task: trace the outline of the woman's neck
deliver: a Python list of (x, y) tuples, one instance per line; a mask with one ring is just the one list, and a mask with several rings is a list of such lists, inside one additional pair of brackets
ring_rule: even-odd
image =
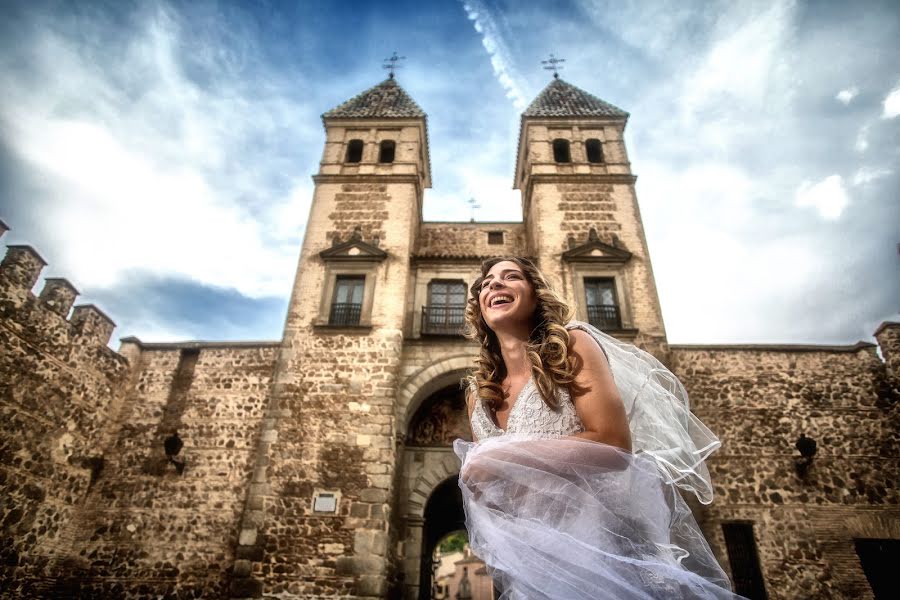
[(510, 331), (496, 332), (501, 354), (508, 376), (514, 379), (526, 378), (530, 375), (531, 367), (527, 357), (526, 348), (529, 336), (529, 331), (521, 330), (523, 331)]

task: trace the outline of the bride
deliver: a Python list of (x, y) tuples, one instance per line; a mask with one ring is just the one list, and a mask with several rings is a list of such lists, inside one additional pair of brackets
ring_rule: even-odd
[(460, 478), (471, 548), (486, 564), (504, 600), (529, 599), (736, 598), (677, 487), (695, 494), (703, 504), (712, 501), (712, 486), (703, 460), (720, 445), (718, 439), (690, 412), (684, 387), (660, 362), (632, 345), (621, 343), (587, 324), (569, 321), (571, 310), (554, 292), (532, 262), (521, 258), (497, 258), (484, 262), (481, 275), (472, 286), (466, 310), (467, 334), (481, 345), (475, 368), (467, 380), (467, 405), (474, 442), (456, 441), (454, 447), (462, 462)]

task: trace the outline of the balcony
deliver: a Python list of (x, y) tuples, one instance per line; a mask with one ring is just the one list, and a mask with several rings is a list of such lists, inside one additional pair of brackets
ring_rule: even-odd
[(422, 306), (422, 315), (421, 330), (423, 335), (462, 335), (464, 320), (465, 306)]
[(618, 330), (622, 329), (619, 307), (615, 305), (587, 305), (588, 322), (595, 327), (601, 330)]
[(331, 308), (328, 325), (333, 326), (356, 326), (360, 324), (360, 319), (362, 308), (362, 304), (352, 303), (332, 303)]

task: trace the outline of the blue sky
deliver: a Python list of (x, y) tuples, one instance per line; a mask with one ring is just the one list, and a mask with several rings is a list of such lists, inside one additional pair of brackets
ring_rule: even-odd
[(626, 137), (670, 342), (677, 343), (785, 342), (850, 343), (865, 338), (900, 309), (900, 13), (897, 2), (516, 2), (512, 1), (231, 3), (199, 2), (4, 2), (0, 12), (0, 216), (12, 229), (3, 242), (33, 244), (50, 264), (43, 275), (65, 277), (118, 322), (117, 336), (135, 335), (147, 341), (186, 339), (279, 339), (322, 148), (321, 113), (384, 79), (381, 61), (396, 50), (407, 58), (396, 78), (428, 114), (434, 188), (425, 193), (427, 220), (468, 220), (468, 198), (477, 198), (479, 221), (520, 218), (519, 194), (511, 189), (519, 113), (551, 79), (540, 63), (551, 52), (567, 59), (561, 77), (631, 113)]

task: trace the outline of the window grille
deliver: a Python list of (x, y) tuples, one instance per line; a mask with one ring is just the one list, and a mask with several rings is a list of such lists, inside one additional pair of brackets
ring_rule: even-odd
[(601, 330), (612, 330), (621, 329), (621, 317), (617, 299), (614, 278), (586, 278), (584, 282), (585, 294), (588, 322)]
[(423, 307), (422, 322), (422, 333), (427, 334), (460, 335), (463, 329), (467, 290), (465, 283), (460, 281), (436, 280), (429, 283), (428, 300), (428, 305)]
[(365, 276), (355, 276), (339, 275), (336, 280), (333, 300), (329, 317), (329, 325), (342, 326), (352, 326), (359, 325), (361, 316), (365, 282)]
[(488, 237), (488, 244), (495, 245), (504, 244), (504, 231), (491, 231), (487, 233)]
[(731, 567), (734, 591), (752, 600), (766, 600), (767, 596), (763, 580), (758, 554), (751, 523), (723, 523), (722, 525), (729, 562)]

